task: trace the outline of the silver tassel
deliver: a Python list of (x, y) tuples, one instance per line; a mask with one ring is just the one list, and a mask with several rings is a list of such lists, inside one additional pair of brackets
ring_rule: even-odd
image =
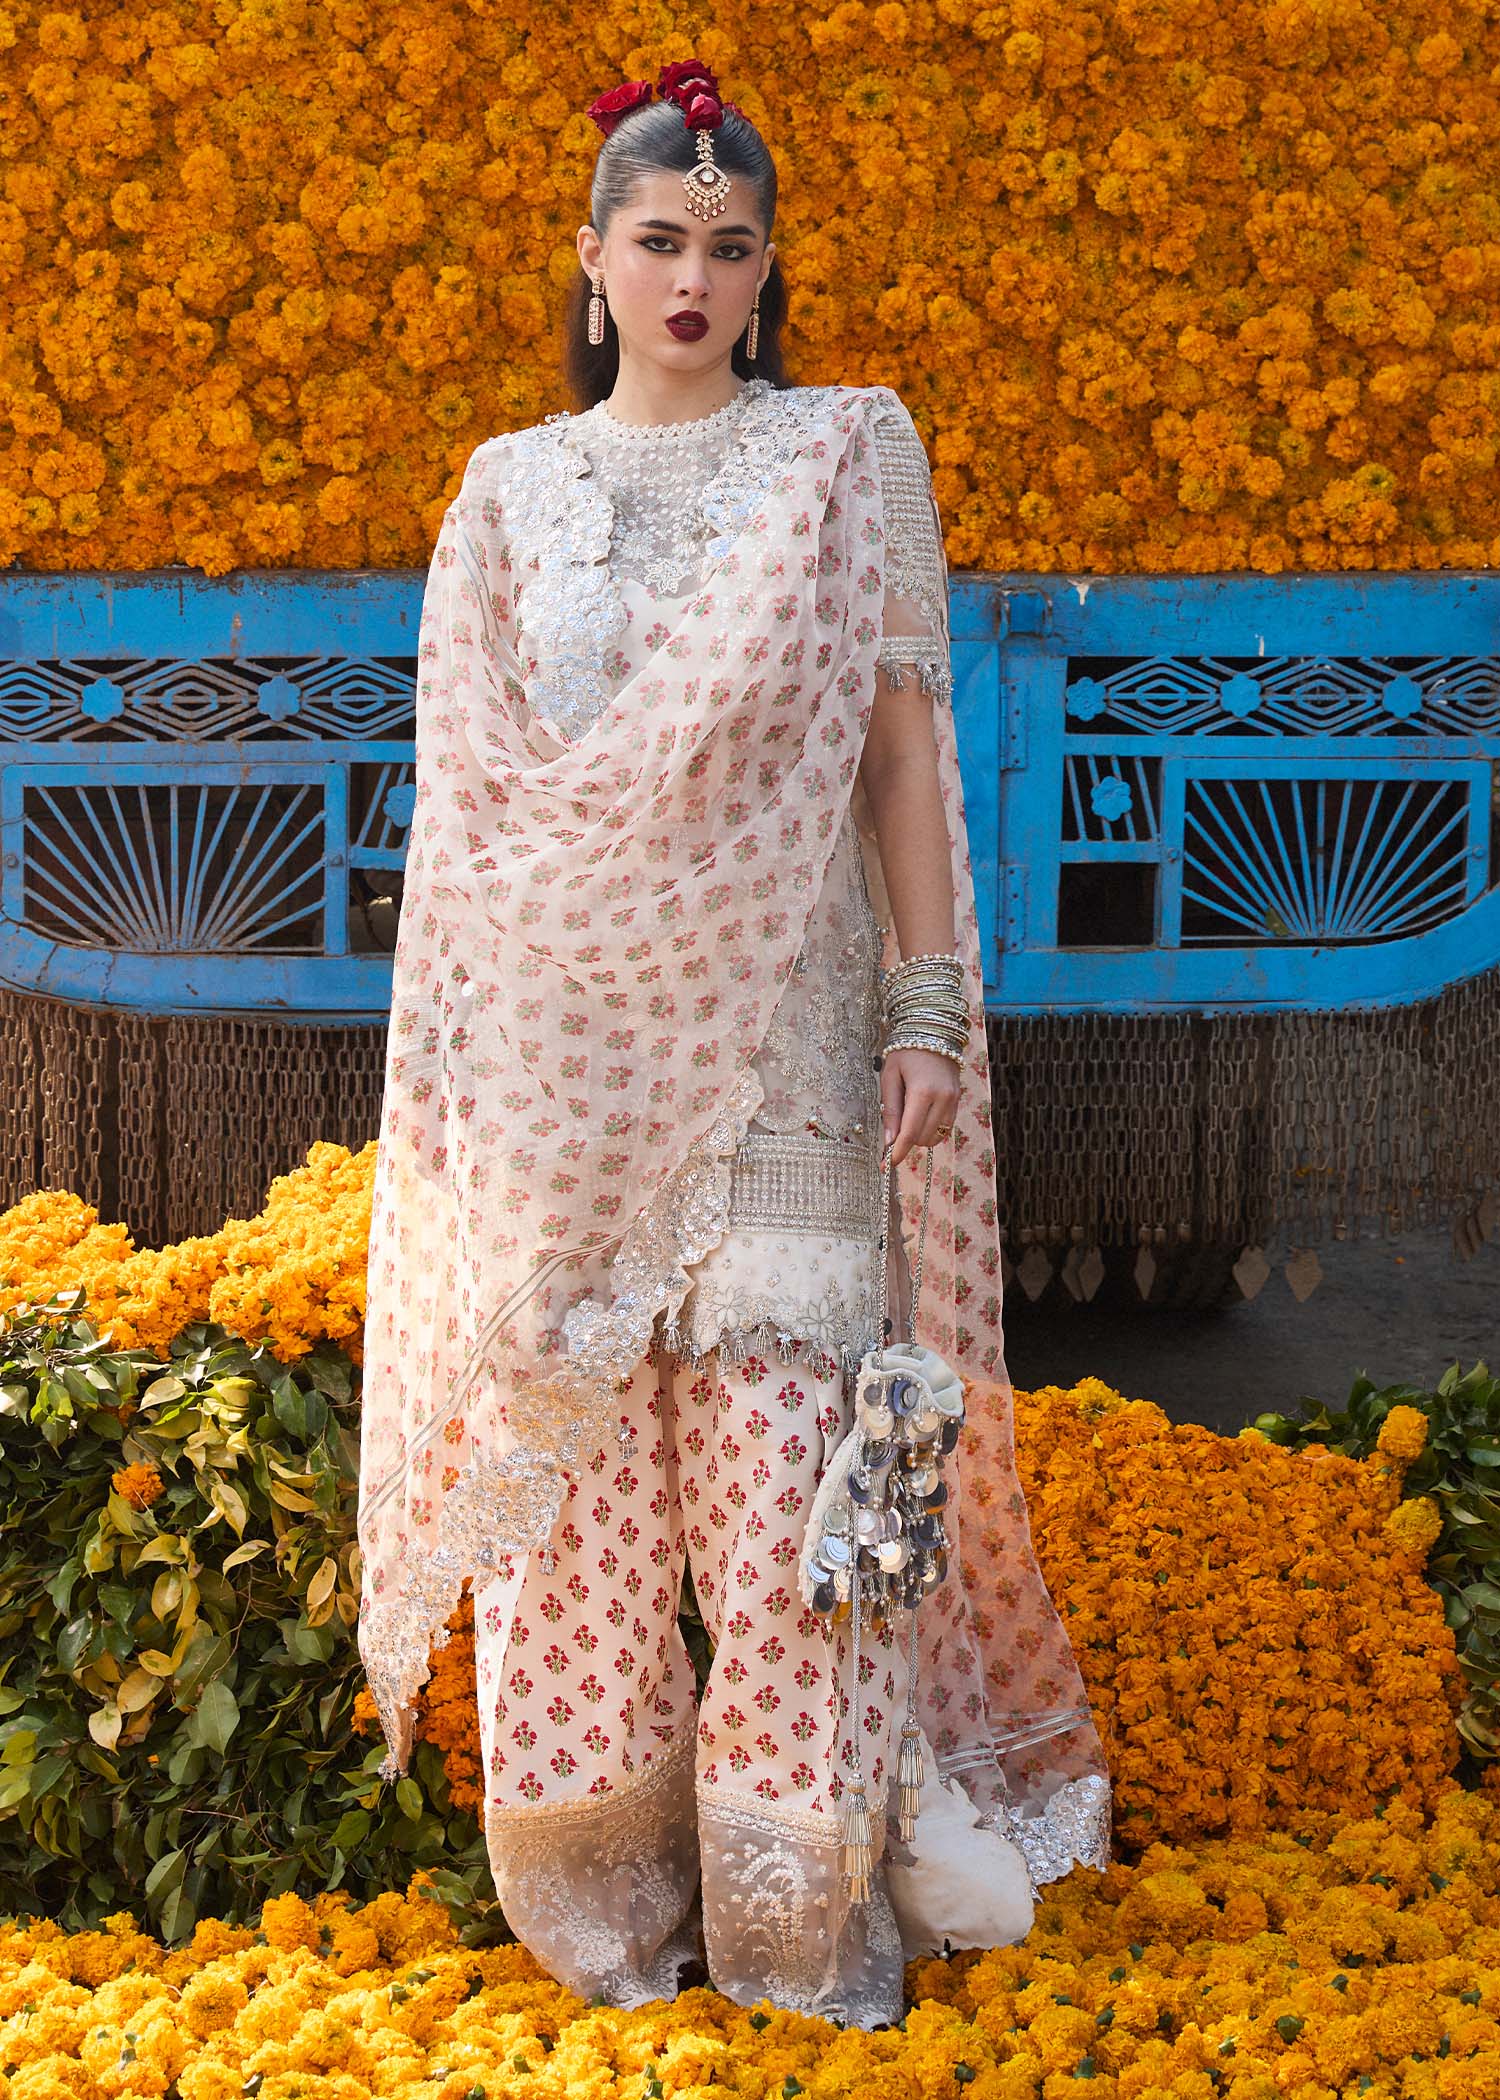
[(909, 1630), (907, 1706), (900, 1744), (897, 1768), (898, 1798), (898, 1831), (903, 1844), (910, 1844), (914, 1836), (924, 1775), (921, 1747), (921, 1730), (916, 1718), (917, 1677), (917, 1611), (912, 1608)]
[(853, 1686), (852, 1706), (853, 1720), (854, 1776), (845, 1793), (842, 1808), (843, 1863), (851, 1904), (861, 1904), (869, 1901), (871, 1868), (873, 1863), (872, 1833), (861, 1760), (860, 1616), (861, 1612), (860, 1579), (857, 1549), (851, 1569), (851, 1615)]
[(845, 1791), (842, 1828), (844, 1872), (848, 1878), (850, 1901), (857, 1904), (868, 1901), (870, 1892), (870, 1875), (873, 1857), (870, 1819), (862, 1775), (857, 1775)]
[(909, 1723), (902, 1730), (897, 1769), (899, 1816), (898, 1828), (902, 1842), (910, 1844), (914, 1836), (920, 1796), (924, 1777), (919, 1728)]

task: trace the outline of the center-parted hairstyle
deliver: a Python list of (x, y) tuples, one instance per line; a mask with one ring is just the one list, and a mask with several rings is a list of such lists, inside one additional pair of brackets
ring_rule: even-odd
[[(604, 133), (591, 182), (589, 220), (602, 243), (616, 214), (629, 205), (642, 178), (665, 170), (687, 175), (700, 165), (697, 131), (717, 116), (712, 135), (713, 163), (727, 175), (743, 178), (751, 190), (755, 212), (770, 239), (777, 201), (776, 164), (758, 130), (735, 104), (719, 102), (712, 74), (695, 60), (662, 68), (660, 100), (651, 100), (651, 82), (629, 82), (596, 98), (589, 112)], [(612, 392), (619, 366), (619, 337), (609, 305), (606, 273), (603, 342), (590, 344), (586, 317), (593, 284), (582, 265), (569, 287), (564, 317), (565, 375), (577, 408), (589, 408)], [(787, 306), (784, 276), (777, 256), (760, 293), (757, 355), (748, 357), (744, 331), (731, 352), (732, 369), (743, 379), (759, 374), (779, 389), (789, 385), (779, 340)], [(690, 215), (685, 193), (682, 214)]]

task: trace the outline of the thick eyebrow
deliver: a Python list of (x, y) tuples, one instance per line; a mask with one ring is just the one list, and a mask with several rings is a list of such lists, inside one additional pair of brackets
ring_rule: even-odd
[[(682, 234), (689, 230), (679, 222), (652, 218), (637, 222), (641, 228), (661, 230), (676, 234)], [(732, 225), (715, 229), (718, 236), (731, 235), (754, 237), (756, 229), (745, 225)]]

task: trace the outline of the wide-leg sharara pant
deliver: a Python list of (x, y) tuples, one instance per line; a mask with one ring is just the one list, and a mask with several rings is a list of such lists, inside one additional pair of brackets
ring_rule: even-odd
[[(853, 1764), (849, 1623), (834, 1628), (800, 1601), (795, 1572), (811, 1497), (853, 1406), (843, 1374), (816, 1375), (795, 1359), (693, 1367), (659, 1351), (639, 1365), (619, 1403), (635, 1432), (636, 1456), (623, 1460), (613, 1439), (572, 1482), (547, 1555), (528, 1555), (503, 1656), (497, 1598), (512, 1568), (476, 1599), (476, 1656), (491, 1868), (509, 1925), (550, 1974), (585, 1996), (624, 2006), (676, 1995), (678, 1964), (705, 1956), (713, 1984), (742, 2005), (761, 1999), (867, 2027), (900, 2019), (904, 1961), (882, 1867), (893, 1719), (906, 1694), (904, 1654), (892, 1627), (861, 1639), (863, 1763), (876, 1854), (867, 1903), (848, 1902), (839, 1845), (840, 1798)], [(677, 1617), (685, 1557), (715, 1653), (701, 1704)]]

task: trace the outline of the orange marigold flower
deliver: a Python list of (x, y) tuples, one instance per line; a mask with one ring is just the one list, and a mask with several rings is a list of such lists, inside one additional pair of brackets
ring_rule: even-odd
[(146, 1462), (130, 1465), (113, 1473), (111, 1477), (112, 1489), (131, 1507), (140, 1511), (152, 1506), (164, 1492), (164, 1483), (156, 1465)]
[(1377, 1448), (1387, 1457), (1410, 1465), (1420, 1456), (1427, 1443), (1428, 1425), (1426, 1417), (1420, 1410), (1410, 1406), (1398, 1404), (1390, 1409), (1377, 1437)]

